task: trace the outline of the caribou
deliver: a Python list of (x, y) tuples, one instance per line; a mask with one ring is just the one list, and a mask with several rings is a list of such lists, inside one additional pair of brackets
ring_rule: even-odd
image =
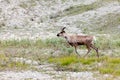
[(85, 45), (88, 51), (87, 52), (84, 56), (85, 58), (91, 50), (92, 49), (94, 49), (96, 51), (97, 55), (98, 59), (99, 58), (98, 49), (99, 48), (95, 47), (94, 43), (95, 37), (93, 36), (85, 35), (71, 34), (66, 33), (65, 30), (66, 27), (63, 27), (61, 31), (57, 34), (58, 37), (62, 37), (66, 39), (66, 40), (69, 44), (70, 45), (75, 48), (76, 55), (77, 53), (80, 57), (80, 55), (77, 51), (77, 47), (81, 45)]

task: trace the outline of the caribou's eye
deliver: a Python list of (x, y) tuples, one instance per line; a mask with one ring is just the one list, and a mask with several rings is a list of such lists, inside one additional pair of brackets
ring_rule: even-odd
[(65, 33), (65, 31), (60, 32), (63, 33)]

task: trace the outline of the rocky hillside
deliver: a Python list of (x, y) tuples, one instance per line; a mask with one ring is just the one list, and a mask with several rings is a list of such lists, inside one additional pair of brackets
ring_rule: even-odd
[(89, 34), (113, 34), (119, 34), (120, 30), (120, 0), (0, 0), (0, 39), (13, 39), (30, 38), (28, 39), (44, 38), (55, 37), (57, 32), (64, 26), (65, 27), (67, 27), (67, 32), (77, 33), (82, 34), (82, 33)]

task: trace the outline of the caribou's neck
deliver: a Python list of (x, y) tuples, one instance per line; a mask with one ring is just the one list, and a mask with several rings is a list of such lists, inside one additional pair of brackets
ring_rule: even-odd
[(65, 33), (64, 36), (64, 38), (68, 41), (66, 42), (70, 42), (71, 38), (71, 34), (69, 34)]

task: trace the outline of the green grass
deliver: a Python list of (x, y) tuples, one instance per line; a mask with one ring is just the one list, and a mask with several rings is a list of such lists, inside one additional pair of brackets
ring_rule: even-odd
[(64, 68), (64, 70), (68, 70), (75, 71), (73, 70), (82, 71), (92, 71), (90, 70), (94, 71), (98, 71), (102, 74), (111, 74), (117, 76), (119, 76), (120, 74), (120, 68), (119, 70), (120, 64), (120, 59), (119, 57), (115, 58), (117, 57), (104, 57), (106, 56), (98, 58), (94, 57), (90, 57), (85, 59), (86, 58), (79, 58), (75, 56), (71, 55), (72, 56), (65, 56), (57, 58), (50, 58), (49, 61), (51, 63), (55, 63), (58, 67), (59, 69), (60, 67), (60, 66)]
[(30, 0), (26, 2), (21, 2), (19, 5), (20, 7), (25, 9), (28, 8), (36, 6), (37, 4), (34, 0)]
[(120, 2), (120, 0), (102, 0), (100, 1), (111, 2), (116, 1)]
[(120, 39), (117, 39), (112, 42), (114, 46), (115, 45), (116, 47), (120, 47)]
[[(91, 4), (87, 5), (81, 5), (81, 4), (68, 7), (68, 8), (63, 11), (64, 14), (60, 16), (62, 17), (65, 16), (71, 16), (80, 14), (84, 12), (91, 11), (89, 10), (94, 10), (101, 7), (102, 6), (106, 4), (104, 3), (110, 3), (116, 1), (120, 2), (117, 0), (100, 0), (98, 1), (97, 1)], [(64, 3), (65, 1), (66, 0), (61, 1)]]
[(70, 17), (72, 15), (76, 15), (90, 10), (93, 10), (100, 7), (100, 5), (99, 7), (97, 2), (94, 3), (89, 5), (83, 5), (79, 4), (81, 5), (72, 6), (64, 10), (64, 16), (68, 15), (67, 16), (69, 15)]
[(120, 58), (116, 57), (118, 58), (114, 57), (116, 58), (113, 57), (111, 57), (107, 59), (105, 63), (105, 60), (103, 66), (99, 68), (99, 71), (102, 73), (106, 74), (107, 72), (107, 74), (120, 75), (119, 71), (120, 72), (119, 66), (120, 68)]
[[(119, 36), (120, 35), (116, 35), (116, 37), (114, 36), (112, 36), (108, 35), (107, 37), (107, 35), (105, 36), (95, 37), (97, 38), (97, 42), (96, 40), (95, 44), (99, 49), (104, 50), (106, 50), (109, 49), (107, 50), (111, 49), (109, 50), (114, 49), (118, 49), (120, 46), (120, 41)], [(118, 38), (116, 38), (117, 36), (118, 36)]]
[[(12, 40), (0, 41), (0, 47), (3, 48), (14, 47), (18, 48), (20, 47), (24, 48), (28, 48), (32, 47), (31, 48), (35, 47), (36, 48), (41, 48), (39, 49), (44, 48), (51, 48), (57, 50), (64, 51), (66, 53), (72, 53), (74, 52), (74, 48), (73, 48), (67, 43), (65, 39), (57, 38), (50, 38), (52, 39), (48, 39), (44, 40), (38, 39), (36, 41), (28, 40), (30, 39), (16, 40)], [(109, 49), (118, 49), (120, 46), (120, 40), (118, 35), (118, 39), (117, 37), (116, 39), (117, 35), (115, 37), (99, 36), (95, 37), (97, 38), (97, 42), (96, 40), (95, 44), (98, 48), (102, 50)], [(86, 49), (86, 47), (81, 47), (84, 49)]]
[[(120, 75), (120, 68), (119, 70), (120, 64), (120, 58), (113, 55), (113, 57), (107, 56), (101, 56), (102, 52), (100, 52), (100, 57), (99, 59), (97, 58), (95, 53), (93, 52), (90, 53), (87, 58), (81, 58), (76, 55), (75, 57), (74, 48), (71, 47), (67, 45), (67, 43), (64, 39), (58, 38), (52, 38), (50, 39), (43, 40), (39, 39), (35, 41), (29, 40), (30, 39), (16, 40), (12, 40), (0, 41), (0, 49), (2, 53), (0, 55), (0, 70), (14, 69), (18, 70), (29, 69), (30, 65), (24, 63), (12, 61), (11, 59), (17, 57), (22, 57), (28, 59), (35, 60), (40, 62), (40, 64), (46, 62), (55, 64), (58, 68), (59, 69), (63, 68), (64, 70), (75, 71), (98, 71), (102, 74), (109, 74), (116, 75)], [(120, 36), (116, 36), (109, 38), (105, 37), (101, 36), (103, 37), (99, 37), (97, 41), (96, 46), (99, 47), (99, 50), (103, 50), (103, 51), (111, 49), (119, 49), (119, 39), (115, 37), (119, 37)], [(84, 47), (82, 47), (82, 49), (87, 49)], [(83, 56), (82, 54), (81, 56)], [(117, 39), (114, 39), (115, 38)], [(53, 51), (50, 51), (51, 50)], [(59, 52), (56, 52), (57, 51)], [(47, 52), (49, 53), (46, 53)], [(56, 56), (57, 55), (59, 56)]]
[(7, 56), (4, 54), (0, 54), (0, 71), (5, 70), (25, 70), (30, 68), (30, 65), (22, 62), (17, 61), (13, 61), (13, 58), (11, 56)]
[(68, 56), (57, 57), (53, 58), (55, 57), (51, 58), (53, 57), (49, 58), (49, 60), (47, 61), (51, 62), (56, 63), (62, 66), (67, 66), (73, 63), (79, 63), (84, 65), (88, 65), (93, 63), (97, 61), (98, 62), (102, 60), (103, 58), (103, 57), (99, 59), (94, 57), (92, 58), (93, 57), (89, 58), (85, 59), (85, 58), (76, 57), (75, 55), (72, 55)]
[(50, 57), (49, 62), (53, 62), (58, 64), (62, 66), (66, 66), (72, 64), (70, 63), (74, 63), (78, 61), (75, 56), (68, 56), (64, 57), (55, 58), (51, 58)]

